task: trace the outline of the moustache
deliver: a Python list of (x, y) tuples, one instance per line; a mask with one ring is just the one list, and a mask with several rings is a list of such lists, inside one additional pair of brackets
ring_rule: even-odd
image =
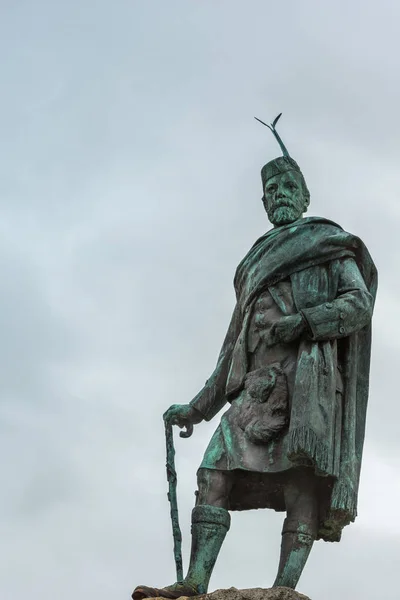
[(294, 203), (287, 199), (279, 199), (273, 203), (273, 209), (275, 209), (283, 207), (293, 208), (294, 207)]

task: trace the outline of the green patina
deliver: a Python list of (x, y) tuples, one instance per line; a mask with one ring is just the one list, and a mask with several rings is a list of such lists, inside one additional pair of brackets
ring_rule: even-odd
[[(194, 424), (211, 419), (225, 406), (229, 405), (209, 444), (199, 469), (197, 503), (192, 515), (192, 548), (189, 569), (184, 580), (156, 592), (169, 598), (207, 592), (210, 576), (230, 523), (229, 511), (268, 508), (287, 513), (283, 528), (280, 563), (275, 584), (295, 588), (315, 540), (339, 541), (343, 528), (356, 518), (359, 481), (364, 439), (368, 394), (371, 339), (371, 321), (377, 288), (377, 272), (367, 249), (358, 237), (343, 230), (338, 224), (320, 217), (303, 217), (311, 199), (307, 185), (298, 165), (290, 156), (275, 129), (277, 118), (271, 127), (284, 155), (267, 163), (261, 171), (264, 207), (274, 227), (255, 242), (236, 270), (234, 281), (237, 302), (215, 369), (203, 388), (188, 405), (173, 405), (164, 415), (166, 424), (189, 428), (188, 437)], [(181, 574), (180, 534), (176, 508), (172, 507), (176, 560)], [(148, 596), (154, 589), (140, 587), (133, 592), (135, 600)]]

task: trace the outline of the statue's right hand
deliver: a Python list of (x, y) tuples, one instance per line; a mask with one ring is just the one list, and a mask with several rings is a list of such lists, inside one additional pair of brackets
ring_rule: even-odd
[(165, 424), (170, 425), (176, 425), (181, 428), (185, 427), (189, 430), (193, 430), (193, 425), (200, 423), (203, 419), (202, 414), (189, 404), (180, 405), (178, 404), (174, 404), (164, 413), (163, 417)]

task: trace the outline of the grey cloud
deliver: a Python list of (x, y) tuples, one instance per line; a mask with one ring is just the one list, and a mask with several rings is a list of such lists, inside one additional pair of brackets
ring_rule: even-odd
[[(380, 270), (380, 293), (376, 306), (370, 404), (359, 520), (346, 531), (341, 545), (317, 544), (299, 588), (313, 598), (397, 598), (392, 576), (400, 532), (387, 524), (394, 507), (383, 503), (382, 485), (388, 498), (398, 498), (397, 371), (398, 211), (398, 52), (394, 51), (399, 10), (393, 3), (290, 3), (270, 5), (258, 0), (245, 4), (228, 0), (189, 3), (177, 0), (142, 3), (71, 2), (63, 6), (43, 0), (32, 4), (25, 2), (2, 3), (0, 14), (0, 49), (4, 58), (0, 101), (1, 309), (1, 438), (3, 498), (1, 596), (7, 600), (49, 598), (128, 597), (133, 584), (170, 584), (174, 571), (165, 477), (162, 414), (169, 404), (191, 400), (212, 371), (235, 303), (232, 282), (235, 267), (256, 238), (269, 227), (261, 206), (260, 166), (280, 152), (270, 134), (253, 120), (253, 115), (269, 120), (282, 111), (281, 134), (303, 169), (312, 194), (310, 213), (329, 217), (364, 239)], [(270, 585), (275, 575), (282, 516), (263, 511), (236, 515), (211, 587)], [(177, 439), (179, 494), (186, 564), (197, 467), (216, 422), (199, 425), (190, 441)]]

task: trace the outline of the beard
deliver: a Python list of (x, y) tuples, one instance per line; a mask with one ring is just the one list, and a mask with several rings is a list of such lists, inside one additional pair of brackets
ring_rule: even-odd
[(293, 207), (289, 206), (280, 206), (268, 212), (268, 216), (271, 223), (278, 226), (288, 224), (293, 222), (299, 218), (302, 213), (297, 209)]

